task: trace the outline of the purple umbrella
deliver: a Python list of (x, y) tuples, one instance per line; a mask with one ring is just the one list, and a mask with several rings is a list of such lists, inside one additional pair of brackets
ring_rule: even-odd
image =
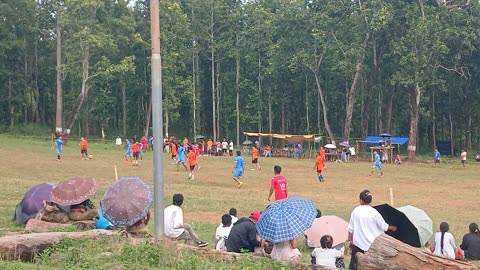
[(342, 142), (338, 144), (341, 146), (346, 147), (350, 147), (349, 142), (347, 141), (342, 141)]
[(113, 183), (106, 189), (101, 201), (101, 206), (103, 210), (103, 214), (105, 218), (115, 225), (123, 225), (130, 226), (146, 216), (153, 201), (153, 199), (150, 186), (138, 177), (123, 177)]
[(26, 221), (34, 216), (42, 209), (44, 200), (49, 200), (50, 193), (55, 187), (54, 185), (46, 182), (34, 186), (27, 191), (24, 196), (21, 202), (17, 205), (15, 213), (14, 218), (19, 224), (25, 224)]

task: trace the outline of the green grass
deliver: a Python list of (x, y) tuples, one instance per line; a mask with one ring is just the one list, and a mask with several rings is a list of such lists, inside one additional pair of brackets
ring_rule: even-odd
[[(358, 194), (364, 189), (369, 189), (373, 195), (373, 204), (390, 203), (389, 189), (393, 187), (395, 207), (410, 204), (424, 209), (434, 221), (435, 232), (442, 221), (448, 222), (458, 244), (471, 222), (479, 222), (477, 206), (479, 194), (478, 174), (480, 164), (470, 161), (465, 169), (455, 160), (435, 168), (431, 162), (411, 163), (384, 166), (385, 177), (369, 176), (371, 164), (366, 162), (348, 163), (328, 163), (324, 175), (327, 182), (320, 184), (316, 179), (312, 160), (295, 160), (283, 158), (260, 158), (263, 169), (259, 171), (250, 171), (249, 157), (245, 157), (246, 162), (245, 185), (239, 191), (230, 176), (234, 160), (230, 157), (198, 157), (202, 168), (196, 172), (196, 180), (188, 181), (188, 173), (182, 169), (178, 172), (166, 153), (164, 161), (165, 167), (164, 179), (165, 205), (170, 205), (173, 193), (183, 193), (185, 197), (184, 208), (185, 222), (190, 223), (202, 239), (212, 243), (216, 226), (220, 223), (221, 215), (231, 207), (237, 208), (240, 216), (246, 216), (252, 211), (260, 211), (270, 203), (267, 198), (274, 165), (281, 165), (288, 182), (289, 196), (301, 196), (312, 200), (323, 213), (337, 215), (348, 221), (351, 210), (358, 205)], [(123, 160), (123, 150), (115, 148), (114, 142), (107, 144), (90, 143), (88, 149), (95, 159), (82, 162), (77, 140), (71, 140), (64, 148), (61, 162), (56, 162), (56, 155), (47, 136), (43, 139), (0, 135), (0, 154), (3, 158), (0, 180), (0, 234), (10, 231), (21, 231), (23, 227), (14, 225), (11, 219), (15, 206), (32, 185), (46, 181), (56, 184), (62, 180), (77, 175), (94, 176), (102, 186), (93, 199), (97, 205), (105, 189), (114, 179), (114, 165), (118, 168), (119, 176), (139, 176), (153, 187), (152, 152), (147, 152), (138, 168)], [(91, 269), (105, 269), (120, 264), (130, 269), (135, 269), (134, 261), (149, 269), (221, 269), (226, 263), (204, 258), (189, 252), (184, 255), (170, 252), (162, 247), (133, 247), (118, 240), (113, 244), (104, 239), (101, 244), (105, 247), (115, 246), (112, 257), (104, 258), (93, 248), (97, 242), (87, 241), (62, 244), (53, 250), (59, 256), (73, 256), (73, 252), (83, 254)], [(58, 269), (63, 268), (82, 269), (85, 264), (79, 259), (57, 260), (39, 257), (34, 264), (15, 262), (0, 262), (0, 269)], [(147, 261), (156, 260), (167, 253), (177, 264), (159, 263), (146, 266)], [(300, 237), (297, 241), (304, 252), (303, 261), (309, 262), (309, 253)], [(247, 261), (238, 263), (235, 267), (253, 265), (259, 269), (259, 265)], [(142, 249), (156, 249), (157, 258)], [(193, 264), (198, 268), (187, 268)], [(153, 233), (153, 223), (149, 228)]]

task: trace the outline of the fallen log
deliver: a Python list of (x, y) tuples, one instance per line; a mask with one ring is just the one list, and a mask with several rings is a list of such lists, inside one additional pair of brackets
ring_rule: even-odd
[(67, 224), (48, 222), (36, 219), (29, 219), (25, 226), (25, 231), (30, 232), (47, 232), (53, 230), (60, 229), (73, 226), (71, 225), (73, 224)]
[(92, 231), (78, 232), (54, 232), (38, 233), (15, 235), (11, 235), (0, 237), (0, 259), (5, 260), (14, 260), (31, 261), (38, 254), (55, 243), (57, 243), (66, 238), (97, 238), (101, 236), (115, 236), (120, 234), (116, 231), (102, 230), (90, 230)]
[(361, 253), (357, 253), (357, 270), (381, 270), (385, 269), (394, 270), (411, 270), (409, 269), (424, 270), (438, 269), (447, 270), (480, 270), (480, 266), (476, 266), (468, 263), (447, 258), (435, 255), (426, 250), (413, 247), (395, 239), (385, 234), (382, 234), (375, 240), (369, 250), (366, 254)]
[[(178, 249), (191, 250), (204, 256), (208, 257), (210, 256), (214, 258), (226, 261), (236, 261), (244, 257), (249, 256), (255, 260), (271, 260), (271, 259), (255, 254), (251, 257), (252, 253), (238, 253), (222, 251), (217, 250), (213, 249), (202, 248), (185, 244), (176, 243)], [(305, 270), (333, 270), (337, 268), (313, 265), (299, 262), (280, 262), (290, 267), (288, 269)], [(175, 242), (166, 241), (166, 245), (173, 245)], [(262, 270), (274, 269), (267, 266)]]

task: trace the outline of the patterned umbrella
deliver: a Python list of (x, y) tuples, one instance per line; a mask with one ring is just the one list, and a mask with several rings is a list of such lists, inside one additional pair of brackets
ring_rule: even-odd
[(311, 201), (300, 197), (290, 197), (276, 202), (262, 212), (261, 216), (256, 225), (257, 231), (261, 238), (274, 242), (280, 242), (290, 240), (295, 238), (307, 229), (311, 227), (314, 220), (317, 214), (317, 210)]
[(305, 231), (309, 241), (314, 245), (310, 247), (320, 247), (320, 238), (325, 235), (330, 235), (333, 239), (333, 247), (344, 242), (347, 240), (348, 236), (347, 227), (348, 229), (348, 223), (340, 217), (331, 215), (327, 215), (315, 219), (312, 226)]
[(50, 201), (58, 204), (62, 206), (68, 206), (78, 204), (88, 199), (93, 196), (99, 187), (97, 182), (94, 178), (82, 176), (78, 176), (63, 181), (54, 188), (50, 194)]
[(106, 190), (101, 200), (101, 205), (104, 217), (106, 218), (115, 225), (122, 225), (131, 226), (141, 219), (146, 216), (153, 201), (153, 199), (150, 186), (141, 179), (137, 177), (123, 177), (111, 184)]
[(39, 184), (32, 187), (26, 192), (21, 202), (16, 206), (16, 210), (14, 216), (14, 220), (19, 224), (25, 224), (29, 219), (33, 217), (42, 209), (44, 200), (49, 200), (50, 193), (55, 187), (54, 185), (46, 182)]

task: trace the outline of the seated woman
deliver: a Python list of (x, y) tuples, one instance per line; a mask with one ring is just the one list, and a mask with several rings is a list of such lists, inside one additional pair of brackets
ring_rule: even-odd
[(478, 225), (475, 223), (471, 223), (469, 226), (469, 233), (464, 235), (463, 238), (460, 248), (464, 251), (464, 255), (465, 259), (470, 260), (480, 260), (480, 234)]
[(88, 199), (79, 204), (73, 205), (70, 206), (70, 211), (68, 215), (71, 220), (75, 221), (88, 220), (92, 220), (98, 216), (97, 210), (96, 209), (92, 202)]
[(300, 261), (301, 259), (301, 253), (297, 247), (295, 238), (291, 240), (275, 243), (274, 242), (273, 248), (270, 254), (270, 255), (273, 260), (288, 261)]
[(457, 248), (455, 244), (455, 240), (453, 235), (452, 234), (447, 231), (449, 231), (449, 227), (448, 223), (444, 222), (443, 221), (440, 225), (440, 232), (436, 232), (434, 235), (434, 239), (432, 245), (434, 249), (433, 253), (437, 255), (444, 256), (453, 259), (455, 259), (455, 251)]
[(317, 265), (326, 266), (335, 268), (337, 259), (343, 258), (343, 252), (344, 254), (343, 247), (339, 250), (332, 248), (333, 242), (333, 238), (329, 235), (325, 235), (321, 237), (320, 242), (321, 248), (315, 248), (312, 252), (311, 257), (312, 255), (312, 264)]
[(128, 233), (137, 234), (146, 234), (148, 233), (148, 229), (147, 226), (149, 222), (151, 213), (150, 214), (150, 210), (145, 217), (139, 220), (139, 221), (132, 225), (127, 227), (126, 230)]

